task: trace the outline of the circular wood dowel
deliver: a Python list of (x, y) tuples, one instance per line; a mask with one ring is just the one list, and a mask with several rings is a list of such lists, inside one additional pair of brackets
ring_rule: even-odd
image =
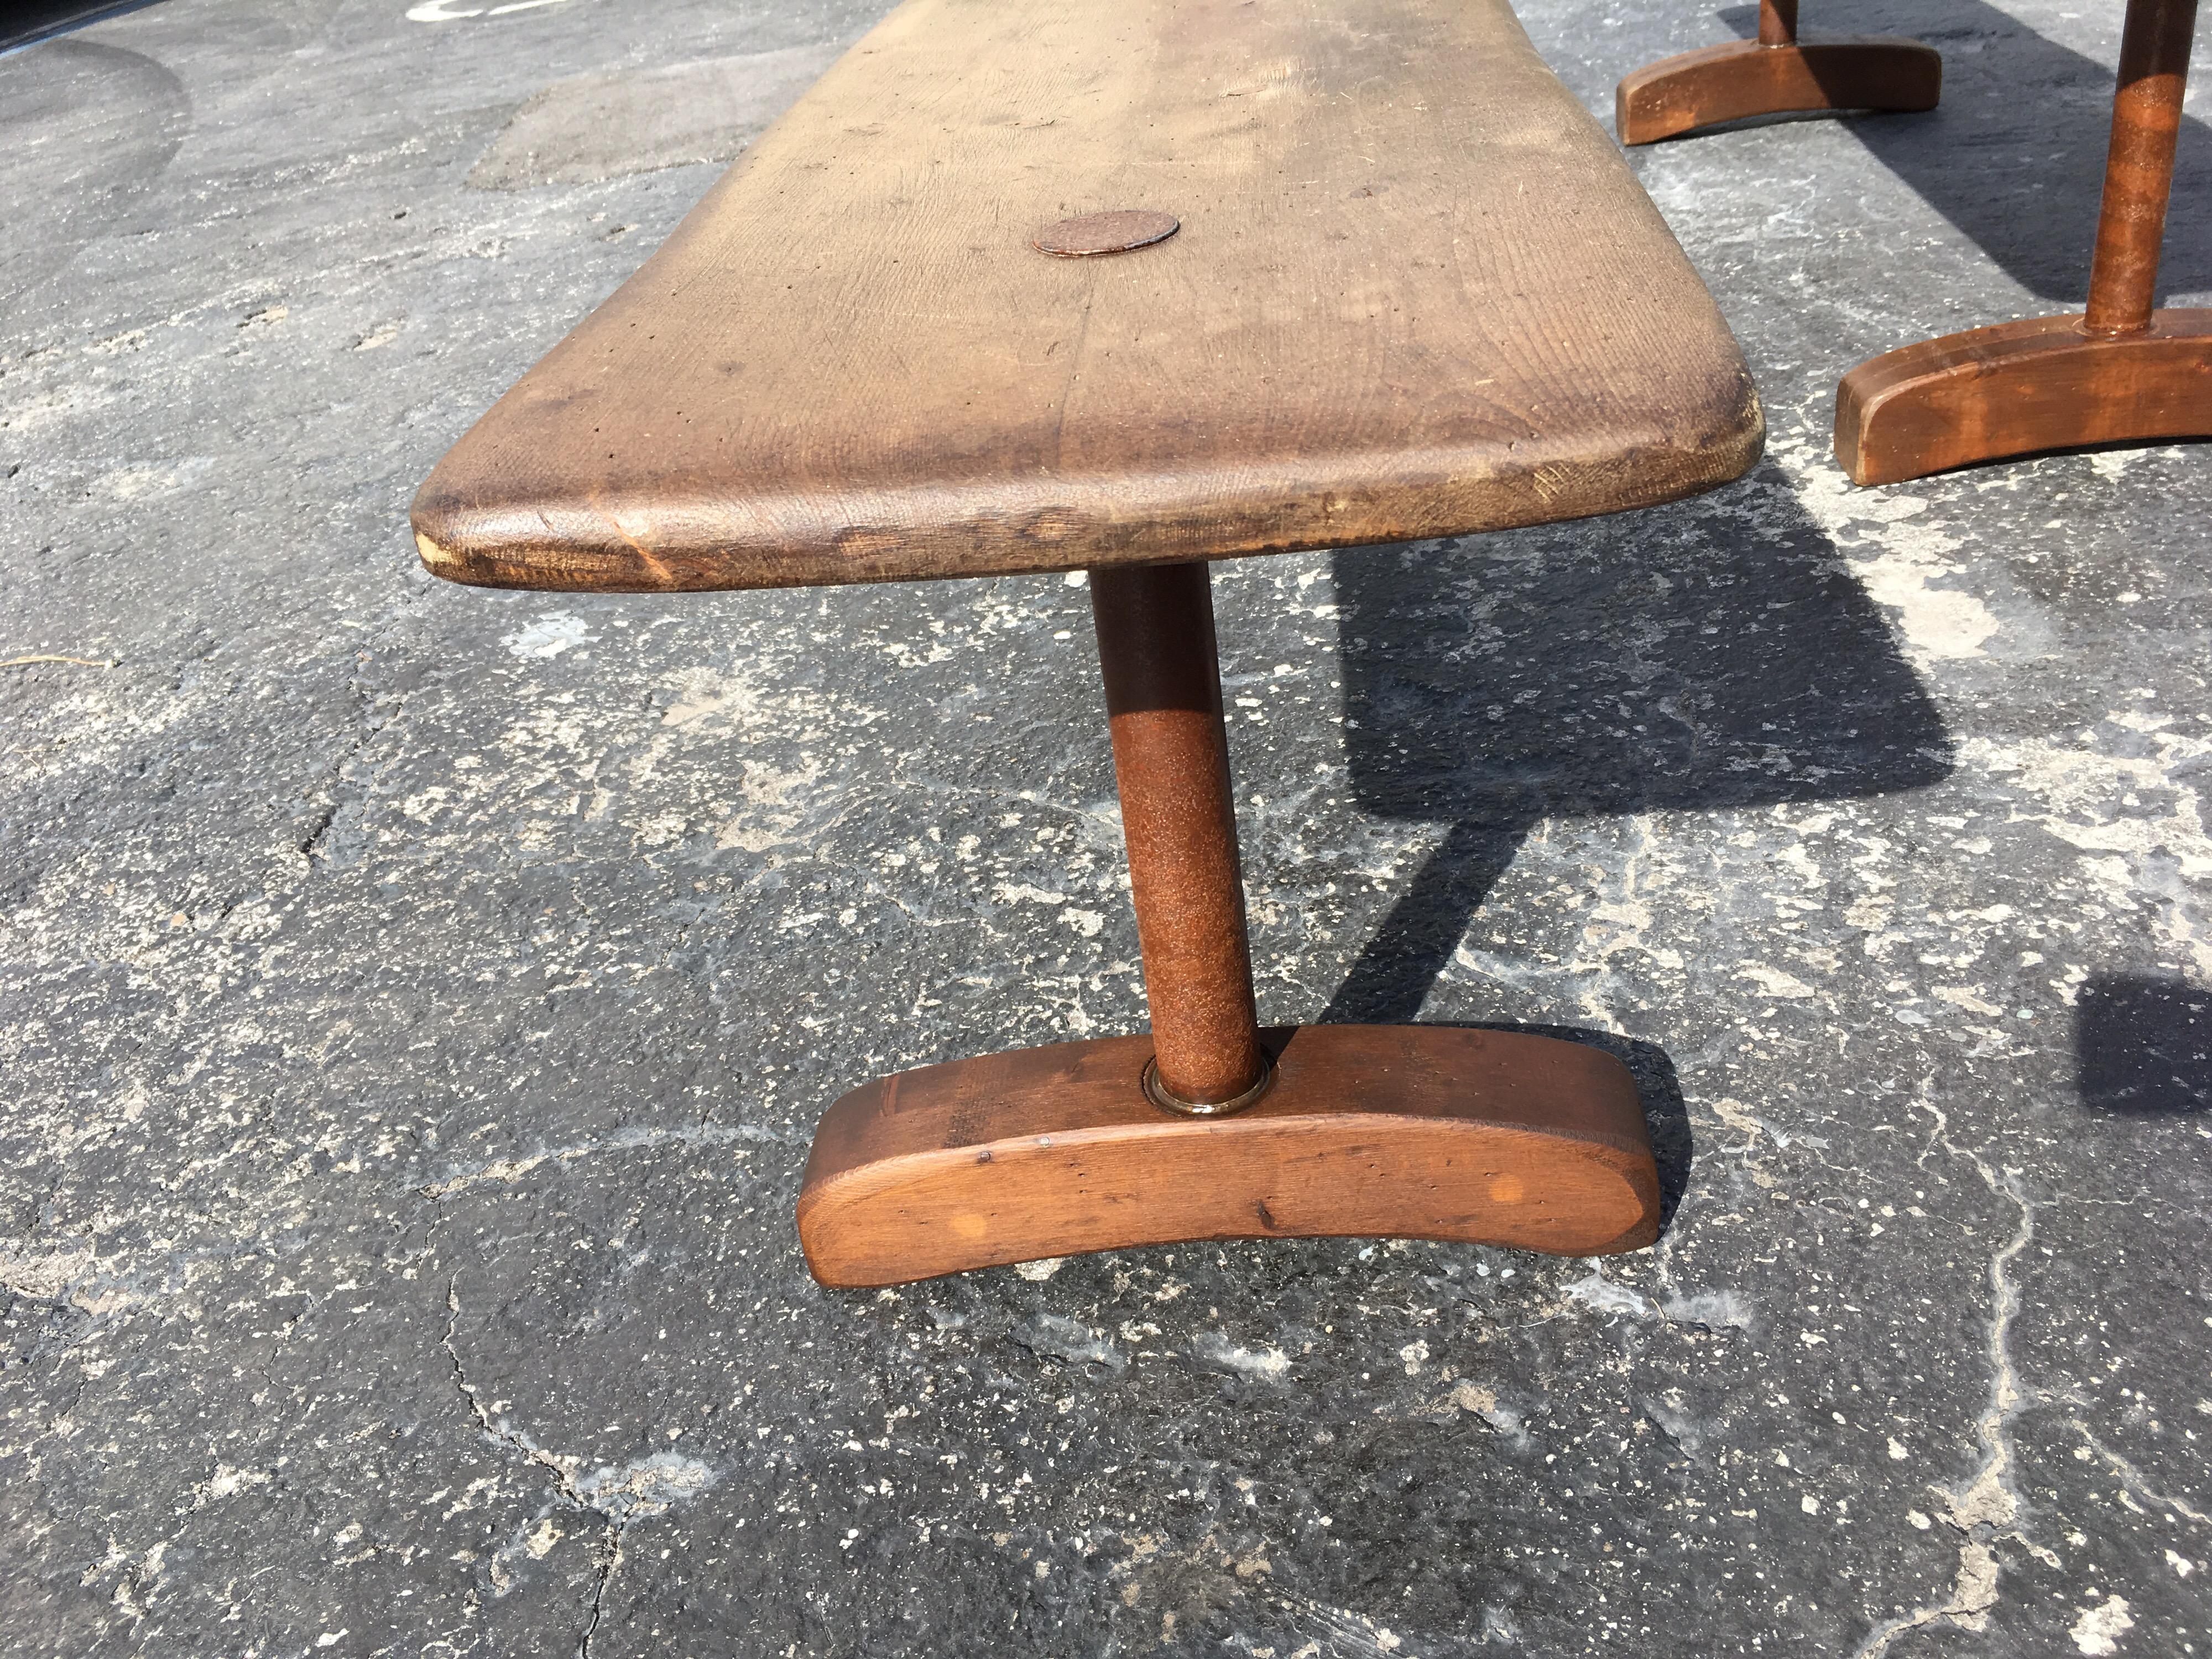
[(1259, 1083), (1267, 1065), (1259, 1038), (1220, 689), (1208, 568), (1203, 562), (1092, 570), (1091, 586), (1152, 1028), (1158, 1082), (1171, 1097), (1198, 1107), (1231, 1102)]
[(1041, 252), (1064, 258), (1097, 257), (1127, 252), (1157, 244), (1176, 234), (1181, 222), (1173, 216), (1155, 210), (1125, 210), (1098, 212), (1059, 222), (1040, 232), (1031, 243)]

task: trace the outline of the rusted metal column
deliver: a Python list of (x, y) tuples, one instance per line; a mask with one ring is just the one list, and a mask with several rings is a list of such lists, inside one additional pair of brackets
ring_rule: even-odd
[(1798, 0), (1760, 0), (1758, 40), (1760, 45), (1771, 46), (1793, 45), (1796, 40)]
[(2125, 17), (2106, 172), (2084, 328), (2090, 334), (2114, 337), (2144, 332), (2151, 319), (2197, 0), (2130, 0)]
[(1208, 568), (1203, 562), (1091, 570), (1091, 586), (1155, 1045), (1155, 1069), (1147, 1074), (1147, 1090), (1158, 1104), (1176, 1110), (1235, 1110), (1267, 1082), (1268, 1060), (1260, 1046), (1226, 744)]

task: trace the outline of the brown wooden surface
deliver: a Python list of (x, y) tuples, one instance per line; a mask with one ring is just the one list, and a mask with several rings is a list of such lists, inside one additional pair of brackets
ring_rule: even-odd
[(1260, 1048), (1208, 571), (1203, 563), (1094, 570), (1091, 589), (1122, 820), (1161, 1085), (1173, 1100), (1198, 1106), (1232, 1101), (1260, 1080), (1265, 1064)]
[(1660, 1189), (1636, 1090), (1626, 1068), (1602, 1050), (1530, 1035), (1432, 1026), (1321, 1026), (1270, 1030), (1278, 1080), (1261, 1103), (1225, 1119), (1171, 1117), (1145, 1101), (1137, 1083), (1152, 1041), (1141, 1036), (1060, 1045), (921, 1068), (871, 1083), (837, 1101), (819, 1126), (799, 1203), (799, 1230), (811, 1269), (825, 1285), (871, 1286), (1051, 1255), (1188, 1239), (1337, 1235), (1444, 1238), (1580, 1255), (1642, 1248), (1656, 1236)]
[(2130, 0), (2125, 20), (2085, 326), (2094, 334), (2122, 335), (2139, 332), (2150, 322), (2197, 6), (2197, 0)]
[(1940, 99), (1942, 68), (1939, 52), (1915, 40), (1873, 37), (1830, 37), (1780, 46), (1743, 40), (1692, 51), (1647, 65), (1624, 78), (1616, 88), (1616, 128), (1623, 144), (1644, 144), (1733, 120), (1784, 112), (1864, 110), (1904, 112), (1934, 109)]
[[(1571, 518), (1677, 497), (1740, 475), (1758, 454), (1763, 424), (1742, 361), (1716, 308), (1618, 152), (1538, 58), (1504, 0), (1370, 0), (1349, 7), (1198, 0), (908, 0), (868, 35), (748, 152), (638, 274), (545, 357), (440, 464), (413, 510), (424, 562), (439, 575), (491, 585), (633, 590), (788, 586), (1158, 562), (1386, 541)], [(1039, 254), (1031, 238), (1067, 216), (1108, 210), (1157, 210), (1181, 219), (1179, 234), (1139, 251), (1079, 260)]]
[(1892, 483), (1986, 460), (2085, 445), (2212, 435), (2212, 309), (2172, 309), (2156, 313), (2145, 332), (2104, 338), (2086, 334), (2080, 316), (2048, 317), (1995, 325), (1917, 343), (1871, 360), (1847, 374), (1838, 386), (1835, 447), (1838, 459), (1854, 482), (1863, 485)]

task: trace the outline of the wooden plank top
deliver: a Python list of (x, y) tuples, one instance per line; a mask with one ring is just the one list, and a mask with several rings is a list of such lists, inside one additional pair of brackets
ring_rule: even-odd
[[(908, 0), (856, 46), (730, 171), (638, 273), (528, 373), (439, 464), (412, 510), (424, 563), (440, 576), (490, 586), (635, 591), (794, 586), (1046, 570), (1398, 541), (1583, 516), (1675, 498), (1739, 476), (1758, 456), (1764, 424), (1741, 356), (1711, 301), (1615, 148), (1540, 60), (1504, 0)], [(1032, 241), (1063, 219), (1117, 210), (1173, 216), (1179, 231), (1132, 252), (1051, 258)]]

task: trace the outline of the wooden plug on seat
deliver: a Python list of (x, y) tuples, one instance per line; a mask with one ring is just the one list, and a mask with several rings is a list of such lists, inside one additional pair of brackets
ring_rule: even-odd
[(1916, 40), (1884, 37), (1838, 37), (1802, 41), (1796, 29), (1797, 0), (1761, 0), (1758, 38), (1680, 53), (1638, 70), (1618, 83), (1615, 128), (1623, 144), (1641, 145), (1738, 119), (1770, 114), (1862, 110), (1909, 113), (1933, 109), (1941, 97), (1942, 61), (1936, 51)]
[(1845, 471), (1862, 486), (1897, 482), (1990, 459), (2085, 445), (2212, 436), (2212, 309), (2153, 309), (2197, 6), (2196, 0), (2130, 0), (2124, 27), (2112, 131), (2086, 313), (2021, 320), (1930, 339), (1868, 360), (1839, 382), (1834, 447)]

